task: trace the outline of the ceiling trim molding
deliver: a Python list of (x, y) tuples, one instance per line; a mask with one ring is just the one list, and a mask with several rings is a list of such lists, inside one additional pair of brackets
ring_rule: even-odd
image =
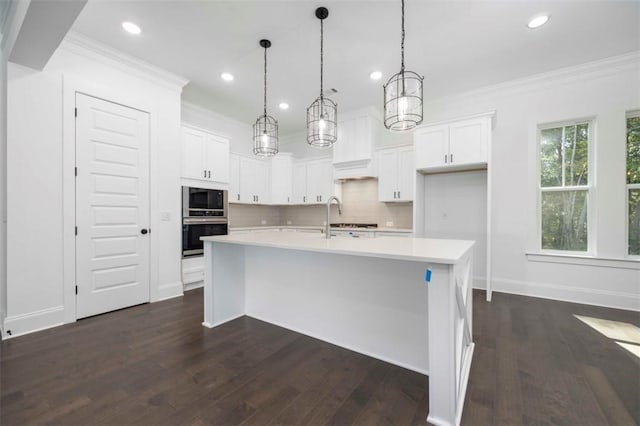
[(629, 53), (559, 69), (529, 76), (475, 89), (461, 93), (432, 99), (424, 103), (435, 105), (443, 102), (460, 101), (465, 101), (471, 98), (477, 98), (489, 95), (512, 95), (537, 90), (561, 82), (573, 82), (605, 77), (636, 68), (640, 68), (640, 50)]
[(174, 90), (182, 91), (182, 88), (190, 81), (185, 78), (148, 63), (132, 56), (128, 55), (92, 39), (72, 31), (70, 31), (61, 43), (60, 48), (87, 58), (95, 60), (107, 65), (116, 67), (128, 73), (132, 73), (139, 77), (149, 80), (155, 83)]

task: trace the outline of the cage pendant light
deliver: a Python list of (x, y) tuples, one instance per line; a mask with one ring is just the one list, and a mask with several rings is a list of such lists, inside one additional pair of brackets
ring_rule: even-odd
[(320, 95), (307, 109), (307, 144), (317, 147), (330, 147), (337, 141), (337, 104), (323, 95), (323, 22), (328, 16), (328, 10), (323, 7), (318, 7), (315, 12), (316, 17), (320, 20), (321, 35), (320, 40)]
[(271, 45), (270, 40), (262, 39), (259, 43), (264, 49), (264, 110), (262, 115), (258, 117), (253, 126), (253, 143), (254, 141), (253, 154), (261, 156), (275, 156), (278, 152), (278, 124), (276, 120), (267, 114), (267, 50)]
[(423, 121), (423, 78), (414, 72), (405, 70), (404, 57), (405, 25), (405, 1), (401, 0), (402, 6), (401, 56), (401, 65), (400, 72), (391, 77), (384, 86), (384, 124), (387, 129), (394, 131), (404, 131), (413, 129)]

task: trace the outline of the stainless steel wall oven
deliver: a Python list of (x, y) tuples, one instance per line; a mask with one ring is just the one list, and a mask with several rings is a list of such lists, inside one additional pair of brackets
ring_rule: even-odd
[(183, 257), (195, 256), (203, 254), (203, 242), (199, 240), (201, 236), (224, 235), (228, 234), (228, 202), (226, 190), (217, 190), (189, 187), (182, 187), (183, 216), (182, 239), (182, 251)]

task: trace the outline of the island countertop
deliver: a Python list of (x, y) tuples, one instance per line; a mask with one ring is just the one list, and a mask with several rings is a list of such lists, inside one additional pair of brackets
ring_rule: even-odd
[(297, 250), (382, 258), (448, 264), (456, 264), (470, 251), (475, 241), (419, 238), (405, 238), (383, 237), (358, 239), (354, 238), (334, 237), (326, 240), (325, 235), (301, 233), (263, 232), (245, 234), (202, 237), (201, 241)]

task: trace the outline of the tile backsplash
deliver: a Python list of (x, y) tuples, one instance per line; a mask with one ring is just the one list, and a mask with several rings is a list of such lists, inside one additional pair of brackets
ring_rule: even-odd
[[(338, 215), (337, 207), (332, 207), (331, 222), (376, 223), (379, 227), (412, 228), (413, 222), (412, 218), (413, 210), (412, 203), (383, 203), (378, 201), (378, 187), (376, 179), (364, 179), (360, 180), (350, 180), (343, 183), (342, 188), (342, 215)], [(235, 227), (270, 225), (288, 225), (311, 226), (322, 225), (326, 219), (326, 207), (322, 205), (298, 206), (263, 206), (230, 204), (230, 226)]]

